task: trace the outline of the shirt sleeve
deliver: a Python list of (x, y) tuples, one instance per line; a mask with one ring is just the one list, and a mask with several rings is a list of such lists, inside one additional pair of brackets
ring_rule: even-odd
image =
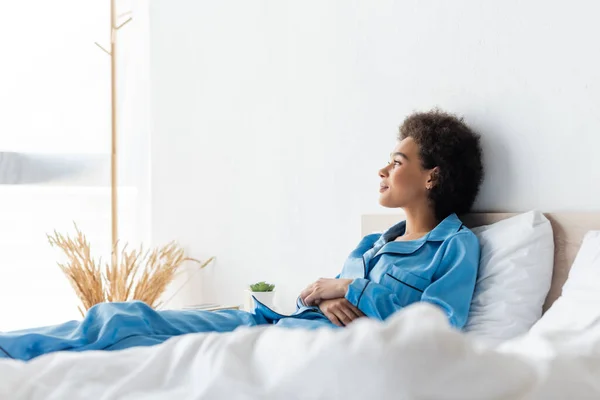
[(450, 324), (455, 327), (460, 329), (466, 324), (476, 282), (479, 263), (480, 251), (478, 239), (470, 230), (451, 238), (433, 281), (424, 291), (421, 300), (429, 302), (438, 306), (447, 314)]
[[(479, 244), (477, 238), (469, 230), (450, 238), (443, 257), (430, 285), (425, 288), (421, 300), (435, 304), (440, 307), (448, 316), (449, 321), (454, 327), (461, 328), (465, 325), (468, 314), (476, 280), (479, 261)], [(384, 320), (403, 307), (396, 293), (387, 287), (366, 279), (355, 279), (349, 286), (345, 298), (369, 317)]]
[(346, 293), (345, 298), (356, 307), (360, 309), (367, 317), (384, 320), (396, 311), (402, 308), (398, 298), (394, 292), (388, 288), (380, 284), (375, 283), (367, 279), (359, 278), (352, 281)]
[(296, 305), (296, 309), (299, 309), (303, 307), (306, 307), (305, 303), (303, 301), (299, 295), (297, 298)]

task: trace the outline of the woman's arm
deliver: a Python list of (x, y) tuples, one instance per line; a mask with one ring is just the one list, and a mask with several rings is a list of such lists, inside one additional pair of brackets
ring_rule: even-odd
[(338, 299), (324, 300), (320, 303), (319, 308), (324, 315), (334, 324), (338, 326), (346, 326), (356, 319), (366, 316), (360, 310), (350, 303), (344, 298), (336, 298)]
[[(308, 292), (307, 292), (309, 288), (313, 287), (313, 286), (316, 282), (310, 285), (304, 290), (301, 293), (298, 297), (296, 302), (297, 308), (299, 308), (307, 306), (307, 305), (304, 301), (304, 297), (306, 297)], [(334, 279), (339, 279), (340, 275), (339, 273)], [(343, 296), (338, 296), (341, 298), (345, 297), (342, 295)]]
[(440, 307), (447, 314), (450, 324), (459, 329), (466, 324), (476, 283), (480, 256), (480, 248), (479, 241), (471, 231), (465, 231), (464, 235), (460, 234), (451, 239), (443, 259), (433, 282), (424, 290), (421, 300), (432, 303)]
[[(307, 298), (310, 305), (317, 305), (323, 314), (334, 324), (338, 326), (346, 326), (354, 320), (366, 316), (346, 299), (342, 296), (347, 290), (347, 286), (352, 280), (348, 280), (342, 287), (337, 283), (332, 281), (338, 280), (339, 275), (334, 279), (322, 279), (316, 282), (303, 291), (297, 300), (297, 308), (308, 305), (303, 301), (303, 296)], [(317, 293), (322, 293), (321, 291), (325, 286), (329, 287), (331, 291), (325, 294), (326, 298), (328, 294), (338, 296), (335, 298), (327, 299), (323, 299), (319, 296), (317, 300)]]
[(310, 306), (319, 305), (324, 300), (330, 300), (344, 297), (353, 279), (341, 279), (337, 278), (321, 278), (302, 291), (299, 298), (305, 305)]
[[(460, 233), (450, 239), (433, 281), (423, 292), (421, 301), (426, 301), (437, 305), (445, 311), (451, 324), (458, 328), (462, 328), (466, 322), (475, 285), (479, 260), (479, 244), (475, 236), (470, 231), (465, 231), (465, 234)], [(384, 320), (402, 307), (396, 293), (387, 287), (366, 279), (356, 279), (351, 282), (345, 295), (347, 300), (369, 317)]]

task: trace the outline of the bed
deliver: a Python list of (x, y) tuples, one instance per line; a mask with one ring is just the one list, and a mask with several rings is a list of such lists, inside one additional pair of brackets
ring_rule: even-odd
[[(158, 346), (113, 352), (59, 353), (42, 356), (28, 363), (0, 359), (0, 398), (135, 399), (189, 398), (200, 399), (439, 399), (599, 399), (600, 392), (600, 320), (584, 332), (543, 336), (526, 335), (496, 347), (487, 346), (451, 328), (444, 314), (431, 304), (418, 303), (399, 312), (383, 323), (362, 318), (343, 330), (323, 329), (308, 331), (271, 327), (242, 328), (227, 334), (193, 334), (174, 338)], [(545, 302), (547, 308), (557, 299), (585, 232), (600, 228), (600, 213), (552, 213), (547, 215), (554, 229), (556, 254), (552, 287)], [(362, 218), (362, 234), (380, 231), (398, 221), (398, 215), (367, 215)], [(506, 218), (512, 214), (484, 213), (465, 216), (463, 220), (470, 226), (486, 224)]]

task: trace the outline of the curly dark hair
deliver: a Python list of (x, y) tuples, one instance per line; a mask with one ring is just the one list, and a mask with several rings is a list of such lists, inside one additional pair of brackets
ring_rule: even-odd
[(480, 135), (464, 123), (461, 117), (438, 110), (415, 113), (405, 119), (399, 130), (399, 140), (410, 137), (416, 142), (420, 149), (420, 158), (425, 169), (439, 168), (439, 172), (435, 178), (433, 187), (429, 192), (429, 198), (433, 205), (436, 217), (440, 221), (452, 213), (463, 214), (471, 209), (483, 180), (484, 170), (482, 163), (482, 152), (480, 142)]

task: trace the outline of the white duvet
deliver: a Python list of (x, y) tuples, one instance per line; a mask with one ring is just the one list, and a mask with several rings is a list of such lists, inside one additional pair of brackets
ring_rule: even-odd
[(396, 314), (385, 323), (362, 319), (341, 330), (324, 329), (309, 331), (270, 327), (244, 328), (225, 334), (193, 334), (172, 339), (159, 346), (114, 352), (59, 353), (43, 356), (28, 363), (0, 359), (0, 398), (13, 399), (321, 399), (458, 399), (600, 399), (600, 320), (581, 333), (555, 333), (551, 336), (526, 336), (494, 348), (485, 347), (449, 327), (443, 314), (432, 305), (418, 303)]

